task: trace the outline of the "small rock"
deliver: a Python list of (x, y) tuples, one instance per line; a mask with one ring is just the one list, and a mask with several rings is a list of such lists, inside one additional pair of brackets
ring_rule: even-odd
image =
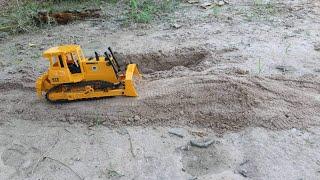
[(139, 36), (143, 36), (146, 35), (146, 32), (139, 32), (135, 35)]
[(72, 116), (69, 116), (65, 117), (68, 123), (70, 124), (74, 124), (76, 120), (76, 117)]
[(247, 170), (241, 170), (237, 172), (244, 177), (248, 177), (248, 175), (246, 174), (248, 174)]
[(29, 47), (36, 47), (36, 44), (30, 43), (29, 42)]
[(178, 29), (182, 27), (182, 25), (180, 24), (175, 23), (170, 26), (176, 29)]
[(178, 136), (178, 137), (182, 138), (186, 135), (183, 134), (185, 134), (185, 130), (181, 128), (173, 128), (169, 130), (168, 133), (174, 135)]
[(212, 139), (202, 139), (200, 140), (190, 140), (190, 145), (193, 146), (201, 148), (206, 148), (210, 146), (210, 145), (214, 143), (214, 140)]
[(205, 2), (200, 5), (201, 8), (208, 9), (212, 7), (213, 6), (215, 5), (211, 2)]
[(316, 51), (320, 51), (320, 44), (315, 44), (314, 47), (315, 52)]
[(15, 72), (11, 70), (7, 71), (8, 74), (15, 74), (17, 72)]
[(221, 6), (225, 5), (225, 2), (224, 1), (220, 1), (219, 0), (218, 5)]
[(249, 71), (247, 70), (240, 69), (236, 69), (235, 72), (237, 74), (244, 75), (249, 74)]
[(190, 149), (189, 145), (185, 145), (187, 146), (182, 146), (180, 149), (184, 151), (188, 151)]
[(127, 119), (127, 121), (132, 122), (134, 122), (134, 118), (132, 117), (131, 117)]
[(135, 115), (133, 119), (136, 121), (140, 120), (140, 117), (137, 115)]
[(197, 180), (199, 178), (197, 177), (192, 177), (187, 180)]
[(223, 32), (221, 30), (217, 30), (211, 33), (215, 34), (221, 34)]
[(282, 71), (283, 72), (292, 72), (296, 71), (296, 67), (295, 69), (293, 66), (279, 65), (275, 67), (277, 69)]

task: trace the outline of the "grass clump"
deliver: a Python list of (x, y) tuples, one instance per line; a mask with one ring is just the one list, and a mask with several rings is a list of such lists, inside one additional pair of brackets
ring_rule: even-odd
[(279, 13), (279, 9), (276, 7), (274, 3), (270, 2), (268, 2), (266, 3), (261, 0), (254, 0), (250, 11), (247, 11), (246, 16), (248, 21), (259, 20), (271, 20), (271, 17), (274, 16)]
[(149, 23), (156, 17), (163, 15), (165, 13), (169, 13), (176, 9), (177, 5), (178, 7), (179, 1), (177, 0), (130, 0), (129, 3), (129, 11), (128, 15), (129, 19), (130, 20), (137, 23)]
[(0, 25), (0, 29), (4, 31), (20, 32), (23, 31), (30, 31), (32, 26), (34, 26), (32, 18), (37, 12), (37, 9), (39, 9), (39, 5), (33, 2), (24, 4), (21, 3), (11, 7), (5, 11), (1, 12), (0, 17), (5, 20)]

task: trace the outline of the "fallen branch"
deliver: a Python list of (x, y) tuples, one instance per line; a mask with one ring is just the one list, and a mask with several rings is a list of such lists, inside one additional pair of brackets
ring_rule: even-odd
[[(60, 140), (60, 138), (57, 138), (57, 139), (53, 145), (46, 151), (42, 153), (40, 157), (34, 167), (32, 168), (31, 175), (35, 172), (34, 171), (38, 166), (40, 162), (44, 160), (44, 158), (48, 152), (52, 150)], [(59, 134), (58, 132), (58, 136), (61, 136)]]
[(128, 138), (130, 145), (130, 151), (133, 157), (135, 158), (136, 157), (134, 153), (133, 148), (131, 136), (127, 129), (125, 129), (126, 133), (128, 134)]
[[(57, 138), (57, 139), (53, 145), (46, 151), (43, 153), (42, 154), (33, 168), (31, 172), (31, 176), (33, 174), (35, 169), (38, 167), (39, 163), (45, 160), (45, 159), (49, 159), (57, 162), (60, 164), (61, 164), (66, 167), (70, 170), (81, 180), (83, 180), (83, 179), (78, 173), (73, 170), (68, 166), (64, 163), (60, 161), (50, 157), (46, 156), (46, 154), (48, 154), (56, 145), (60, 140), (60, 138)], [(60, 136), (59, 134), (61, 133), (58, 133), (58, 137)]]
[(98, 18), (101, 16), (100, 13), (101, 9), (84, 9), (86, 10), (78, 11), (71, 11), (55, 12), (39, 11), (36, 17), (33, 18), (39, 23), (49, 24), (53, 23), (62, 24), (66, 24), (73, 21), (78, 20), (83, 20), (87, 18)]

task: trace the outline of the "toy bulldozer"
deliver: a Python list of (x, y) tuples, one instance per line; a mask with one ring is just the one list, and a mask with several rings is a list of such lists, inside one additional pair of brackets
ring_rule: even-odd
[(43, 97), (43, 91), (47, 100), (51, 102), (98, 98), (102, 97), (123, 96), (130, 96), (134, 97), (138, 95), (134, 85), (133, 79), (135, 75), (141, 76), (136, 64), (127, 64), (125, 72), (121, 69), (110, 47), (108, 49), (104, 54), (104, 56), (99, 56), (97, 52), (95, 52), (95, 58), (85, 58), (79, 45), (62, 45), (64, 46), (54, 47), (47, 50), (43, 53), (43, 56), (50, 61), (50, 66), (47, 72), (46, 72), (39, 77), (36, 82), (36, 90), (39, 97)]

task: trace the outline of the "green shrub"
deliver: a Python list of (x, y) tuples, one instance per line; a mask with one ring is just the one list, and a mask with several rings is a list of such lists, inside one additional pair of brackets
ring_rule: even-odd
[(129, 14), (129, 20), (130, 18), (133, 22), (142, 23), (148, 23), (152, 20), (153, 20), (155, 16), (160, 14), (172, 12), (175, 9), (179, 3), (179, 1), (173, 0), (130, 0), (129, 3), (129, 9), (130, 7)]

